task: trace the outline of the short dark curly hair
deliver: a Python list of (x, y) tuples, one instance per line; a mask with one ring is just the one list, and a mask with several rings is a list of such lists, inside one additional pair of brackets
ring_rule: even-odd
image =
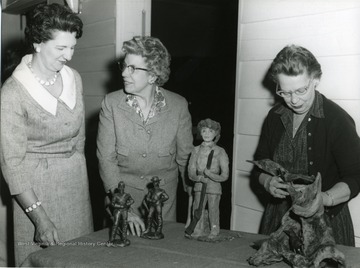
[(170, 66), (171, 56), (166, 48), (158, 38), (149, 36), (134, 36), (131, 40), (125, 41), (123, 44), (122, 51), (126, 54), (132, 54), (142, 56), (145, 60), (148, 70), (157, 76), (155, 83), (156, 85), (161, 86), (167, 82), (169, 78), (170, 74)]
[(277, 55), (273, 61), (270, 68), (269, 74), (271, 79), (276, 83), (278, 83), (278, 74), (284, 74), (290, 76), (296, 76), (301, 74), (306, 73), (312, 78), (316, 78), (320, 79), (322, 74), (321, 66), (315, 57), (310, 51), (303, 47), (295, 45), (288, 45), (281, 50)]
[(83, 24), (81, 20), (69, 7), (55, 3), (49, 5), (45, 4), (39, 4), (32, 10), (26, 15), (27, 21), (27, 25), (25, 29), (25, 36), (26, 40), (31, 47), (35, 42), (37, 44), (48, 41), (53, 39), (53, 31), (63, 31), (72, 33), (75, 32), (76, 34), (76, 39), (79, 39), (82, 35)]

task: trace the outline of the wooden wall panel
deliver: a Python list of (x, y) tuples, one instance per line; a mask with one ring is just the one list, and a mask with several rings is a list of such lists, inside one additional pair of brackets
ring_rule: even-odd
[[(319, 91), (325, 94), (327, 98), (333, 99), (344, 100), (348, 100), (355, 99), (360, 100), (360, 78), (359, 72), (360, 68), (360, 55), (358, 55), (331, 57), (323, 57), (319, 58), (319, 62), (322, 66), (323, 75), (322, 76), (321, 82), (318, 87)], [(359, 90), (353, 90), (358, 88)]]
[[(266, 61), (243, 61), (239, 62), (238, 69), (238, 73), (237, 77), (240, 84), (237, 86), (241, 88), (237, 93), (236, 97), (240, 99), (242, 98), (246, 99), (253, 98), (272, 98), (273, 96), (269, 89), (265, 88), (262, 81), (267, 73), (271, 62), (270, 60)], [(254, 79), (254, 75), (256, 75), (258, 79)]]
[(84, 33), (82, 37), (78, 41), (76, 48), (79, 49), (95, 47), (106, 46), (110, 44), (115, 44), (115, 35), (110, 33), (116, 33), (116, 28), (115, 30), (116, 25), (115, 18), (113, 18), (105, 21), (101, 21), (97, 23), (90, 24), (83, 27), (83, 31)]
[[(256, 196), (251, 193), (251, 191), (247, 192), (243, 191), (241, 195), (238, 195), (234, 197), (234, 204), (240, 206), (254, 210), (261, 212), (265, 211), (263, 207)], [(236, 186), (237, 190), (250, 187), (250, 173), (248, 172), (237, 171), (235, 174)]]
[(360, 31), (358, 31), (358, 25), (360, 25), (360, 8), (349, 10), (343, 10), (326, 14), (311, 15), (260, 22), (250, 23), (241, 25), (242, 34), (243, 38), (240, 42), (241, 49), (239, 52), (241, 61), (262, 60), (268, 60), (274, 58), (274, 52), (277, 52), (287, 44), (295, 43), (306, 47), (319, 57), (320, 56), (351, 55), (360, 53)]
[(240, 206), (236, 206), (233, 208), (232, 219), (236, 218), (238, 223), (237, 226), (236, 230), (240, 230), (244, 232), (254, 233), (258, 233), (262, 215), (262, 212)]
[(243, 24), (251, 22), (282, 19), (297, 17), (300, 17), (311, 14), (321, 14), (350, 9), (359, 8), (360, 6), (360, 2), (356, 0), (346, 0), (342, 1), (338, 0), (290, 0), (285, 1), (281, 0), (273, 0), (269, 1), (265, 0), (247, 0), (243, 1), (240, 1), (242, 10), (241, 23)]
[[(99, 71), (101, 72), (90, 72), (84, 73), (82, 74), (83, 84), (84, 91), (85, 91), (87, 96), (97, 96), (101, 95), (102, 96), (108, 93), (108, 84), (111, 78), (111, 73), (109, 72)], [(116, 90), (115, 88), (111, 90)]]
[(248, 160), (252, 160), (255, 152), (254, 147), (255, 149), (258, 143), (259, 137), (259, 136), (237, 135), (236, 136), (237, 144), (239, 145), (234, 148), (234, 159), (235, 159), (234, 163), (236, 167), (236, 171), (246, 171), (250, 172), (252, 169), (252, 164), (246, 161)]
[(88, 25), (97, 22), (105, 21), (109, 19), (112, 19), (116, 17), (116, 0), (107, 0), (103, 1), (95, 0), (82, 0), (82, 12), (80, 16), (83, 21), (84, 25)]
[(98, 115), (101, 107), (101, 103), (103, 99), (103, 96), (84, 96), (84, 100), (86, 104), (85, 111), (85, 115), (87, 120), (92, 120), (95, 118), (97, 121), (98, 119)]
[(76, 69), (81, 73), (88, 72), (93, 72), (104, 71), (108, 72), (109, 66), (116, 60), (115, 53), (115, 44), (111, 44), (106, 46), (83, 49), (76, 50), (76, 61), (74, 55), (74, 60), (71, 61), (69, 65)]
[(83, 36), (79, 40), (72, 60), (69, 65), (77, 70), (82, 77), (84, 89), (84, 94), (86, 117), (86, 121), (99, 111), (101, 101), (108, 90), (106, 82), (110, 79), (110, 67), (116, 59), (115, 48), (116, 24), (116, 0), (96, 1), (98, 0), (84, 0), (82, 3), (82, 12), (80, 16), (84, 24), (83, 31)]
[(240, 134), (249, 135), (259, 135), (265, 118), (269, 110), (274, 103), (274, 99), (238, 99), (237, 104), (237, 113), (238, 117), (236, 133)]
[[(360, 217), (352, 216), (352, 219), (355, 231), (355, 245), (356, 247), (360, 247), (360, 235), (358, 230), (360, 230)], [(360, 206), (360, 198), (353, 198), (349, 203), (349, 207), (350, 211), (358, 211)]]

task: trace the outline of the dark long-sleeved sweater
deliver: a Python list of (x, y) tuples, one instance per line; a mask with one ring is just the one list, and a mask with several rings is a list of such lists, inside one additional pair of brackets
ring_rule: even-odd
[[(349, 114), (336, 104), (317, 92), (323, 99), (323, 107), (325, 118), (320, 118), (311, 116), (311, 124), (307, 124), (307, 141), (308, 175), (315, 175), (320, 172), (322, 179), (322, 191), (325, 191), (333, 187), (337, 182), (345, 182), (349, 187), (351, 192), (350, 197), (351, 199), (359, 193), (360, 185), (360, 140), (357, 134), (354, 121)], [(285, 129), (280, 118), (280, 114), (276, 113), (280, 105), (286, 105), (282, 103), (277, 105), (270, 110), (264, 123), (258, 147), (254, 156), (255, 160), (268, 159), (273, 159), (275, 150)], [(344, 203), (331, 208), (327, 211), (330, 216), (338, 214)], [(257, 180), (260, 172), (257, 172)]]

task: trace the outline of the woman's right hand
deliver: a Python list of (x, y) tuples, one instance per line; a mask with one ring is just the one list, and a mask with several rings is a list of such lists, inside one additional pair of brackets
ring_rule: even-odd
[(280, 177), (276, 176), (270, 176), (266, 178), (264, 182), (264, 187), (266, 191), (270, 193), (274, 197), (283, 199), (287, 197), (289, 194), (287, 190), (289, 186), (286, 184), (284, 182)]
[(141, 236), (142, 232), (146, 231), (145, 230), (145, 225), (141, 218), (136, 214), (133, 212), (128, 211), (128, 225), (132, 235), (135, 236)]
[(42, 219), (36, 224), (35, 229), (35, 242), (39, 243), (42, 247), (52, 246), (55, 245), (60, 242), (58, 235), (57, 229), (53, 223), (50, 219)]
[[(40, 246), (45, 247), (56, 244), (60, 242), (57, 230), (55, 226), (48, 216), (43, 206), (44, 205), (39, 205), (30, 212), (26, 213), (27, 215), (33, 223), (35, 227), (35, 235), (34, 239)], [(29, 205), (34, 203), (39, 200), (32, 188), (27, 190), (20, 194), (15, 196), (15, 197), (24, 209), (30, 206)]]

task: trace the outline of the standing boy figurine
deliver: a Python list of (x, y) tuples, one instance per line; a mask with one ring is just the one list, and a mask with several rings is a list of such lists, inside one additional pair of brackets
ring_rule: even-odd
[[(113, 209), (113, 225), (108, 246), (119, 246), (124, 247), (130, 245), (130, 241), (127, 238), (127, 228), (128, 226), (127, 221), (128, 215), (128, 211), (130, 207), (134, 202), (133, 198), (129, 194), (124, 192), (125, 186), (124, 182), (120, 181), (117, 188), (114, 193), (112, 199), (111, 206)], [(116, 236), (119, 230), (120, 239), (116, 239)]]
[(227, 180), (229, 176), (229, 159), (227, 154), (224, 149), (216, 145), (220, 137), (221, 127), (219, 123), (210, 119), (205, 119), (198, 123), (197, 129), (203, 140), (202, 144), (195, 147), (190, 158), (188, 171), (190, 179), (195, 182), (194, 189), (194, 201), (193, 208), (194, 218), (192, 224), (194, 226), (194, 230), (186, 230), (187, 234), (193, 237), (199, 237), (207, 235), (204, 229), (204, 210), (207, 202), (210, 227), (210, 233), (208, 236), (209, 239), (213, 239), (218, 235), (220, 230), (219, 221), (219, 207), (222, 191), (221, 183)]
[[(162, 231), (163, 222), (162, 213), (162, 207), (164, 202), (170, 198), (165, 191), (159, 187), (160, 179), (155, 175), (151, 180), (153, 184), (153, 188), (150, 189), (143, 202), (144, 206), (147, 208), (148, 212), (146, 224), (146, 229), (142, 235), (142, 237), (152, 239), (160, 239), (164, 238)], [(152, 228), (156, 229), (152, 232)]]

